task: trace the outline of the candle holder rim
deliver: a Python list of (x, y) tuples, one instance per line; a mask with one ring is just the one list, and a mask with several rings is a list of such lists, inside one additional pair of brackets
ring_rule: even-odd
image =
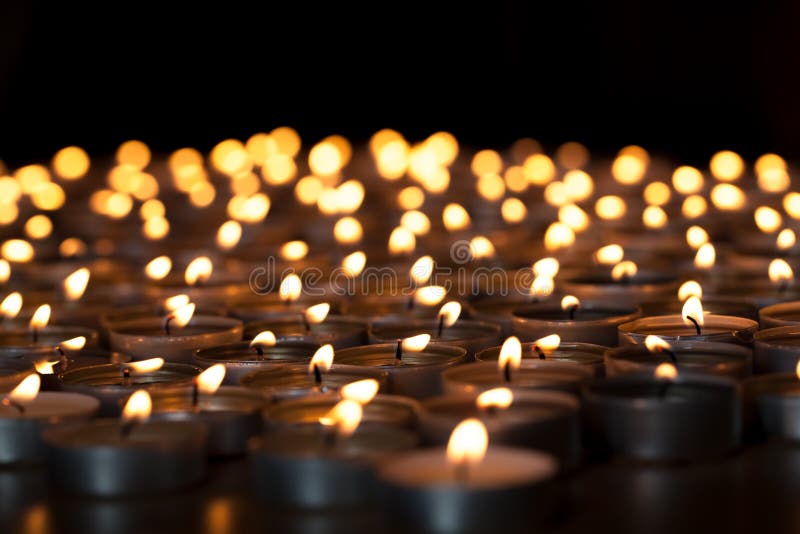
[[(603, 362), (605, 353), (609, 350), (609, 347), (590, 343), (570, 341), (561, 341), (558, 348), (551, 352), (556, 354), (561, 351), (569, 352), (573, 351), (579, 354), (584, 354), (588, 356), (583, 363), (589, 364)], [(476, 353), (475, 360), (479, 362), (496, 362), (499, 356), (502, 346), (496, 346), (484, 349)], [(536, 342), (525, 342), (521, 344), (523, 355), (523, 360), (530, 359), (539, 359), (531, 355)], [(545, 360), (551, 357), (550, 354), (546, 354)]]
[[(307, 341), (293, 337), (289, 337), (284, 339), (279, 339), (277, 344), (273, 346), (263, 348), (264, 358), (259, 357), (254, 348), (250, 346), (250, 341), (243, 341), (232, 343), (201, 349), (194, 351), (192, 358), (195, 362), (210, 365), (217, 363), (251, 364), (268, 363), (280, 364), (280, 361), (273, 362), (268, 358), (269, 354), (284, 349), (288, 354), (294, 349), (298, 351), (305, 350), (310, 351), (307, 359), (310, 359), (315, 351), (320, 347), (320, 344)], [(223, 356), (226, 351), (246, 353), (252, 355), (252, 359), (225, 359), (218, 357), (214, 359), (214, 355)]]

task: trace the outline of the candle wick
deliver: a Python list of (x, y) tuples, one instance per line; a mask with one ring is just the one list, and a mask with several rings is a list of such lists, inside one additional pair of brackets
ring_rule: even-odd
[(621, 276), (620, 281), (622, 285), (628, 285), (630, 282), (630, 276), (626, 273)]
[(122, 422), (120, 426), (120, 439), (126, 439), (130, 435), (133, 429), (136, 424), (136, 418), (131, 420)]
[(322, 375), (318, 365), (315, 364), (313, 367), (313, 371), (315, 383), (319, 387), (322, 383)]
[(438, 324), (437, 337), (441, 338), (443, 333), (444, 325), (444, 321), (445, 317), (444, 314), (440, 314), (438, 320)]
[(503, 368), (503, 373), (505, 382), (511, 383), (511, 367), (510, 362), (506, 362)]
[(784, 279), (783, 278), (778, 286), (778, 294), (782, 294), (786, 292), (789, 286), (788, 282)]
[(414, 300), (414, 295), (412, 294), (409, 298), (407, 302), (407, 311), (412, 311), (414, 308), (415, 303)]
[(398, 339), (396, 344), (395, 357), (395, 364), (399, 364), (402, 363), (402, 339)]
[(537, 345), (533, 344), (533, 349), (537, 354), (539, 359), (541, 360), (545, 360), (546, 356), (542, 349)]
[(695, 318), (690, 315), (687, 315), (686, 318), (693, 323), (694, 326), (696, 330), (696, 335), (700, 336), (701, 334), (701, 328), (698, 322)]
[(59, 362), (62, 368), (62, 371), (66, 371), (68, 366), (69, 359), (67, 358), (65, 354), (62, 353), (61, 358), (60, 356)]
[(578, 306), (574, 305), (572, 306), (570, 306), (568, 310), (569, 314), (569, 318), (570, 320), (574, 320), (576, 312), (577, 312), (578, 308)]
[(666, 349), (662, 349), (669, 357), (671, 361), (673, 364), (677, 364), (677, 360), (676, 355), (672, 350)]
[(301, 317), (306, 334), (310, 334), (311, 330), (311, 326), (308, 320), (307, 316), (305, 312), (303, 312), (302, 314), (301, 312)]
[(534, 295), (531, 296), (530, 303), (534, 303), (535, 304), (540, 302), (540, 300), (538, 296), (534, 294)]
[(199, 402), (199, 389), (196, 380), (193, 384), (192, 389), (192, 406), (194, 411), (197, 411), (198, 406)]
[(254, 348), (257, 354), (260, 359), (263, 359), (264, 353), (263, 349), (261, 346), (257, 345)]
[(323, 443), (326, 449), (333, 449), (336, 447), (338, 440), (338, 423), (337, 425), (327, 426), (323, 426)]
[(170, 328), (170, 324), (171, 320), (175, 317), (171, 314), (165, 318), (164, 325), (164, 330), (167, 337), (171, 336)]
[(56, 350), (60, 356), (61, 357), (63, 358), (65, 355), (63, 348), (62, 349), (61, 345), (56, 345)]
[(132, 385), (131, 382), (131, 373), (129, 368), (128, 367), (124, 367), (122, 372), (123, 384), (124, 386), (129, 387)]
[(7, 397), (2, 400), (2, 405), (15, 408), (19, 413), (19, 415), (24, 415), (25, 411), (25, 407), (21, 404)]

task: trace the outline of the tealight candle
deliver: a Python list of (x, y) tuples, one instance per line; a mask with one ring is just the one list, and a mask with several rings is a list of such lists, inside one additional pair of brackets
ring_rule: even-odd
[(800, 325), (771, 328), (757, 332), (754, 336), (754, 372), (758, 374), (792, 372), (795, 368), (800, 348)]
[(0, 398), (0, 464), (23, 463), (42, 461), (44, 450), (40, 436), (42, 431), (52, 425), (74, 421), (89, 420), (98, 410), (100, 402), (89, 396), (74, 393), (52, 392), (39, 392), (40, 380), (37, 374), (29, 374), (16, 385), (12, 391)]
[(188, 422), (167, 421), (147, 422), (151, 408), (151, 399), (145, 390), (138, 390), (130, 397), (119, 421), (102, 419), (49, 429), (42, 435), (47, 451), (47, 468), (54, 482), (66, 491), (103, 497), (112, 497), (177, 490), (199, 482), (206, 474), (206, 429), (201, 425)]
[(329, 306), (326, 302), (324, 305), (317, 305), (309, 307), (295, 317), (281, 317), (247, 324), (244, 333), (245, 339), (251, 339), (261, 332), (267, 330), (272, 331), (279, 341), (289, 340), (313, 343), (318, 345), (331, 344), (337, 349), (360, 345), (366, 342), (366, 324), (353, 318), (341, 316), (328, 316)]
[[(544, 350), (536, 350), (537, 346), (541, 344), (541, 340), (520, 344), (522, 359), (542, 360), (566, 363), (573, 363), (588, 366), (596, 376), (603, 376), (605, 372), (605, 363), (604, 359), (607, 347), (587, 343), (571, 342), (564, 342), (558, 336), (558, 344), (554, 343), (555, 338), (545, 337), (541, 339), (547, 343), (550, 339), (556, 348), (548, 347)], [(493, 347), (479, 352), (476, 356), (476, 360), (480, 362), (497, 362), (503, 347)]]
[(45, 353), (55, 350), (58, 345), (65, 340), (81, 337), (85, 338), (85, 346), (92, 347), (96, 346), (98, 338), (96, 331), (80, 327), (68, 326), (48, 326), (50, 315), (50, 306), (46, 304), (38, 307), (30, 321), (28, 330), (22, 329), (0, 330), (0, 356), (8, 356), (15, 357)]
[(507, 528), (517, 528), (524, 523), (529, 529), (541, 523), (551, 514), (556, 502), (555, 495), (548, 483), (555, 477), (558, 469), (556, 460), (549, 454), (511, 447), (489, 446), (486, 428), (477, 419), (467, 419), (454, 429), (446, 449), (440, 448), (422, 450), (392, 456), (390, 461), (382, 462), (377, 473), (386, 488), (384, 503), (389, 514), (405, 528), (420, 529), (429, 532), (463, 532), (470, 531), (487, 532)]
[(794, 372), (774, 373), (754, 377), (743, 384), (743, 393), (745, 409), (745, 423), (754, 433), (770, 436), (776, 436), (793, 441), (800, 441), (800, 364), (795, 353), (796, 366)]
[(761, 329), (766, 329), (784, 326), (800, 325), (800, 301), (787, 302), (775, 304), (762, 308), (759, 312), (759, 321)]
[(559, 286), (560, 290), (568, 294), (573, 294), (582, 300), (601, 302), (611, 302), (635, 306), (642, 302), (673, 294), (678, 286), (677, 278), (661, 273), (642, 270), (637, 270), (634, 276), (625, 277), (623, 273), (615, 279), (608, 274), (579, 276), (561, 282)]
[(585, 386), (583, 394), (586, 426), (591, 441), (611, 452), (640, 459), (665, 461), (688, 460), (723, 455), (739, 447), (741, 435), (740, 399), (736, 383), (719, 377), (679, 375), (671, 363), (663, 363), (657, 367), (654, 375), (629, 374), (596, 381)]
[(570, 294), (562, 299), (560, 306), (548, 305), (532, 305), (514, 310), (512, 330), (522, 341), (531, 341), (553, 333), (557, 334), (565, 341), (590, 343), (603, 346), (616, 346), (618, 342), (617, 329), (619, 325), (633, 320), (640, 316), (640, 309), (629, 305), (606, 304), (605, 302), (617, 302), (610, 298), (603, 302), (583, 302)]
[(57, 390), (60, 386), (58, 376), (66, 371), (77, 368), (107, 363), (116, 364), (127, 363), (132, 359), (128, 356), (115, 352), (111, 352), (100, 349), (75, 349), (68, 346), (72, 340), (67, 340), (57, 346), (56, 349), (40, 355), (26, 357), (26, 359), (32, 360), (42, 379), (43, 390)]
[[(741, 317), (753, 320), (758, 320), (759, 316), (759, 312), (758, 307), (745, 298), (717, 296), (702, 300), (703, 310), (708, 314)], [(641, 305), (643, 317), (678, 314), (682, 311), (683, 302), (681, 300), (669, 299), (645, 302)]]

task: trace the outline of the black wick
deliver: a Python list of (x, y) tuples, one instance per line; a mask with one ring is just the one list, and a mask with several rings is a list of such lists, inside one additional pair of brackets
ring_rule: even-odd
[(31, 327), (32, 341), (34, 344), (38, 343), (38, 329), (35, 325)]
[(257, 354), (259, 358), (263, 358), (264, 354), (263, 348), (259, 345), (257, 344), (253, 347)]
[(672, 350), (665, 348), (658, 347), (658, 352), (662, 352), (667, 354), (673, 364), (677, 364), (677, 359), (675, 354)]
[(535, 353), (539, 356), (537, 357), (541, 360), (545, 360), (546, 358), (544, 351), (537, 345), (535, 343), (532, 348)]
[(164, 324), (164, 329), (166, 336), (171, 336), (170, 327), (170, 322), (174, 319), (174, 315), (173, 314), (169, 314), (165, 319)]
[(129, 368), (128, 367), (124, 367), (122, 371), (123, 385), (126, 386), (130, 386), (131, 384), (131, 373)]
[(193, 383), (192, 390), (192, 406), (195, 410), (197, 408), (199, 400), (199, 390), (198, 385), (196, 379)]
[(510, 383), (511, 381), (511, 366), (509, 361), (507, 361), (504, 366), (503, 369), (503, 373), (504, 379), (505, 381)]
[(138, 421), (135, 419), (133, 419), (128, 421), (122, 422), (120, 428), (120, 438), (127, 438), (130, 434), (133, 429), (136, 425)]
[(308, 320), (307, 316), (305, 312), (302, 312), (301, 315), (302, 322), (306, 333), (310, 333), (311, 329), (311, 326)]
[(570, 320), (574, 320), (575, 314), (577, 311), (579, 307), (578, 305), (573, 305), (568, 308), (569, 318)]
[(696, 335), (700, 336), (701, 334), (701, 328), (699, 324), (695, 318), (690, 315), (687, 315), (686, 318), (693, 323), (694, 326), (696, 330)]
[(398, 339), (396, 344), (395, 357), (396, 363), (400, 363), (402, 360), (402, 339)]
[(319, 387), (322, 383), (322, 375), (320, 370), (317, 364), (313, 364), (313, 371), (315, 383)]
[(441, 338), (443, 332), (444, 324), (445, 317), (444, 314), (439, 314), (438, 323), (438, 328), (437, 333), (438, 331), (437, 337)]
[(658, 395), (659, 399), (663, 399), (665, 396), (672, 382), (668, 380), (664, 380), (662, 384), (660, 384), (658, 392)]

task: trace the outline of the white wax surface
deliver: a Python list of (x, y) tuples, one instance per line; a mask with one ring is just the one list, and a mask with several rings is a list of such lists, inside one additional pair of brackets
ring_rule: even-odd
[(93, 397), (83, 394), (60, 392), (40, 392), (33, 401), (25, 406), (25, 411), (22, 415), (15, 407), (0, 405), (0, 418), (23, 419), (40, 419), (45, 418), (75, 416), (85, 414), (91, 414), (99, 409), (99, 401)]

